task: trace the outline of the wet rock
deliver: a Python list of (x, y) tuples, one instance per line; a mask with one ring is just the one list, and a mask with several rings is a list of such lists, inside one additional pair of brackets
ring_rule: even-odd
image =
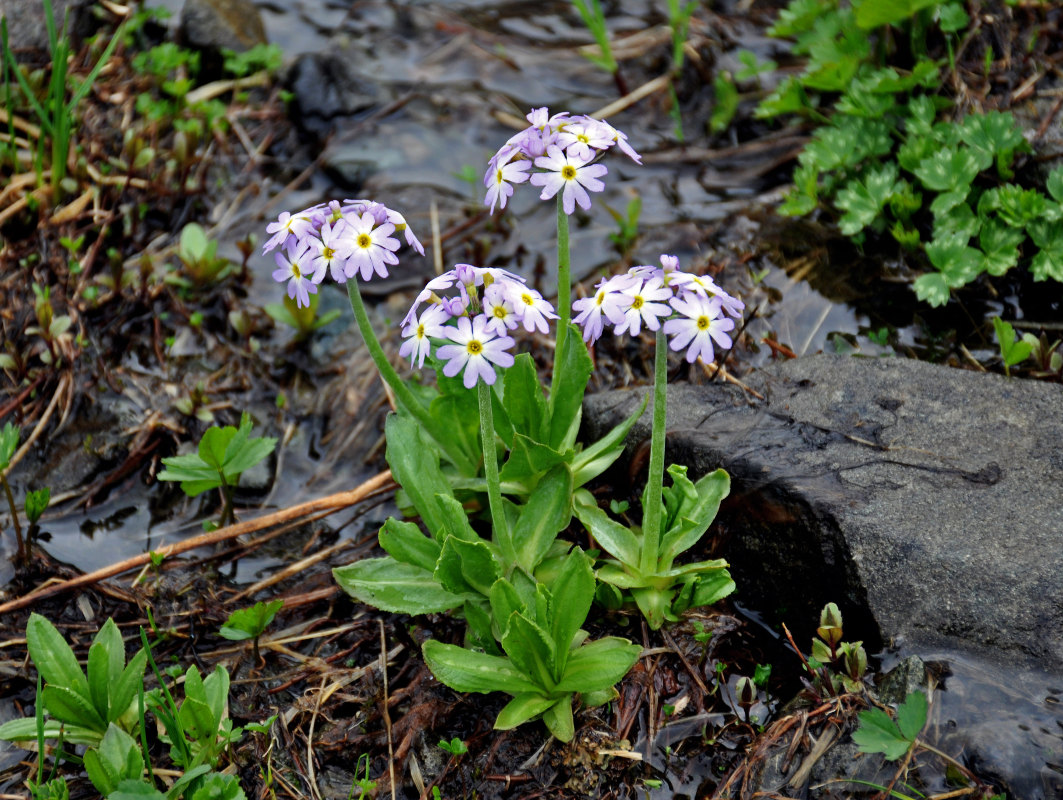
[[(1043, 774), (1063, 757), (1062, 717), (1045, 698), (1059, 694), (1063, 645), (1063, 486), (1059, 479), (1063, 465), (1063, 386), (956, 370), (908, 360), (815, 356), (787, 362), (746, 382), (766, 398), (762, 402), (736, 387), (719, 384), (669, 387), (668, 460), (689, 465), (695, 477), (722, 465), (733, 475), (732, 494), (720, 513), (715, 554), (729, 559), (738, 587), (738, 599), (793, 629), (799, 642), (809, 640), (821, 605), (833, 599), (844, 612), (846, 640), (863, 639), (870, 652), (887, 643), (909, 653), (991, 670), (1008, 692), (978, 693), (978, 701), (956, 704), (977, 683), (968, 676), (946, 678), (944, 696), (952, 697), (952, 721), (960, 738), (950, 751), (968, 753), (968, 762), (1007, 785), (1016, 797), (1045, 797)], [(619, 391), (590, 396), (585, 403), (586, 435), (597, 436), (637, 406), (641, 392)], [(649, 436), (648, 414), (628, 439), (632, 455)]]
[(182, 41), (192, 48), (216, 54), (225, 49), (241, 52), (268, 41), (262, 19), (254, 3), (249, 0), (187, 0), (181, 12), (180, 33)]
[[(49, 44), (44, 6), (41, 0), (0, 0), (0, 17), (6, 17), (8, 29), (9, 44), (13, 51), (26, 50), (34, 50), (47, 51)], [(84, 9), (91, 4), (88, 0), (52, 0), (53, 13), (57, 30), (62, 30), (65, 16), (69, 11), (69, 30), (76, 31), (78, 22)]]
[[(333, 128), (333, 120), (361, 113), (387, 102), (380, 84), (356, 73), (352, 65), (364, 60), (354, 45), (330, 50), (301, 55), (287, 72), (285, 83), (293, 95), (293, 118), (305, 131), (324, 139)], [(368, 173), (344, 179), (353, 184), (364, 179)]]
[[(790, 361), (749, 381), (768, 399), (761, 403), (734, 386), (676, 386), (669, 388), (669, 456), (700, 474), (723, 465), (734, 479), (724, 552), (740, 574), (739, 591), (749, 597), (772, 598), (793, 617), (835, 599), (846, 613), (846, 634), (927, 649), (938, 647), (978, 653), (1000, 662), (1055, 669), (1063, 662), (1063, 552), (1058, 536), (1063, 527), (1063, 417), (1063, 387), (939, 367), (916, 361), (818, 356)], [(587, 398), (590, 435), (615, 421), (638, 402), (637, 392), (617, 391)], [(632, 443), (648, 435), (648, 417), (633, 433)]]

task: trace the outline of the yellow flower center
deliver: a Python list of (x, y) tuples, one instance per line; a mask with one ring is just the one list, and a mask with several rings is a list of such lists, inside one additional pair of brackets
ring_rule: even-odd
[(529, 294), (526, 293), (521, 295), (521, 299), (526, 305), (530, 306), (534, 306), (534, 298)]
[(367, 234), (363, 233), (358, 236), (357, 243), (359, 247), (364, 248), (368, 248), (372, 243), (371, 237)]
[(570, 165), (566, 165), (561, 169), (560, 173), (563, 178), (567, 180), (571, 180), (575, 179), (577, 173), (576, 168)]
[(298, 266), (294, 262), (291, 266), (293, 276), (298, 279), (302, 278), (301, 272)]
[(501, 183), (503, 182), (503, 173), (502, 169), (498, 169), (496, 175), (496, 182), (500, 184)]
[(711, 320), (706, 316), (703, 315), (697, 318), (696, 324), (698, 329), (703, 331), (708, 329), (710, 326)]
[(596, 299), (596, 305), (600, 306), (604, 303), (605, 293), (600, 291), (596, 296), (595, 301)]
[(640, 296), (635, 296), (632, 302), (631, 307), (637, 310), (641, 308), (644, 303), (644, 299)]
[(423, 323), (418, 325), (416, 333), (417, 338), (424, 338), (425, 334), (425, 326)]
[(325, 246), (322, 251), (322, 255), (324, 259), (329, 260), (335, 257), (335, 252), (332, 248)]
[(504, 320), (508, 315), (503, 305), (496, 305), (493, 310), (493, 314), (496, 318)]
[(582, 143), (589, 144), (589, 138), (584, 134), (577, 134), (577, 140)]
[(470, 355), (475, 356), (479, 355), (483, 349), (483, 344), (477, 340), (470, 340), (467, 344), (467, 351)]

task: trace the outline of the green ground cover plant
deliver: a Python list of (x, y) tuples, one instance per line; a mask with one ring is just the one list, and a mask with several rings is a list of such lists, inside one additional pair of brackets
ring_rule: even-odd
[[(925, 271), (912, 284), (918, 297), (932, 306), (944, 306), (953, 291), (986, 276), (998, 277), (1019, 266), (1030, 271), (1035, 281), (1063, 281), (1063, 169), (1056, 169), (1040, 184), (1017, 183), (1015, 168), (1030, 148), (1011, 112), (973, 110), (964, 115), (955, 112), (944, 88), (945, 66), (926, 54), (926, 32), (936, 28), (949, 46), (969, 22), (961, 4), (936, 2), (840, 4), (831, 0), (796, 0), (781, 12), (770, 34), (794, 40), (793, 54), (807, 58), (802, 73), (786, 78), (757, 108), (759, 118), (799, 116), (817, 123), (811, 141), (799, 155), (793, 188), (779, 210), (784, 215), (801, 216), (823, 207), (835, 215), (841, 232), (860, 243), (888, 235)], [(910, 41), (911, 63), (895, 59), (897, 39)]]

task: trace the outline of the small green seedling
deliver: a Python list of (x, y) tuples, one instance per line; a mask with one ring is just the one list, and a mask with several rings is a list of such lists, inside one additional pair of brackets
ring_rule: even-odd
[(1027, 359), (1033, 351), (1033, 344), (1025, 339), (1017, 339), (1013, 326), (999, 317), (992, 319), (1006, 375), (1010, 377), (1010, 368)]
[(27, 519), (31, 525), (35, 525), (39, 520), (48, 506), (50, 501), (50, 487), (45, 487), (38, 490), (28, 492), (25, 498), (24, 507)]
[(195, 286), (200, 287), (209, 286), (225, 278), (232, 270), (232, 263), (227, 259), (216, 255), (218, 244), (217, 240), (209, 240), (203, 228), (196, 223), (189, 223), (182, 229), (177, 253), (187, 275)]
[(338, 308), (319, 316), (316, 314), (319, 303), (319, 295), (314, 294), (309, 296), (309, 305), (300, 307), (295, 299), (285, 296), (283, 303), (271, 303), (264, 306), (264, 310), (272, 319), (278, 323), (286, 325), (296, 330), (296, 339), (300, 341), (307, 339), (313, 332), (337, 319), (342, 313)]
[[(354, 800), (354, 792), (356, 788), (360, 791), (357, 800), (365, 800), (366, 797), (372, 796), (376, 789), (376, 782), (369, 779), (370, 758), (368, 754), (361, 754), (356, 764), (355, 774), (356, 778), (352, 786), (347, 800)], [(363, 777), (359, 778), (358, 774), (364, 770)]]
[(167, 468), (157, 475), (160, 480), (180, 482), (182, 489), (190, 498), (219, 487), (222, 492), (224, 501), (222, 524), (228, 524), (233, 520), (232, 502), (233, 490), (238, 485), (241, 474), (267, 457), (275, 448), (277, 440), (271, 437), (248, 438), (252, 428), (250, 416), (245, 412), (241, 417), (239, 428), (231, 426), (209, 428), (204, 434), (196, 453), (164, 458), (163, 463)]
[(642, 206), (642, 201), (640, 196), (636, 194), (629, 201), (624, 214), (622, 214), (608, 205), (603, 203), (607, 211), (617, 224), (618, 228), (616, 232), (609, 234), (609, 238), (622, 253), (626, 253), (635, 243), (639, 235), (639, 222)]
[(887, 760), (894, 761), (904, 756), (918, 742), (917, 737), (927, 722), (928, 704), (926, 693), (918, 691), (910, 695), (897, 707), (897, 718), (895, 722), (883, 709), (876, 708), (858, 713), (860, 726), (852, 735), (853, 741), (857, 743), (860, 751), (866, 753), (883, 753)]
[(766, 687), (767, 683), (770, 678), (772, 671), (772, 664), (758, 664), (755, 668), (755, 672), (752, 680), (756, 686), (762, 688)]
[[(69, 743), (99, 746), (112, 725), (126, 733), (133, 733), (139, 724), (137, 693), (142, 685), (147, 655), (142, 648), (126, 663), (123, 639), (113, 620), (108, 619), (94, 639), (89, 650), (86, 673), (79, 664), (72, 649), (55, 627), (44, 616), (34, 613), (27, 624), (26, 637), (30, 657), (45, 682), (41, 695), (42, 705), (49, 718), (43, 722), (43, 737), (50, 739), (62, 738)], [(37, 720), (33, 718), (11, 720), (0, 727), (0, 739), (8, 741), (33, 741), (37, 736)]]
[(15, 560), (18, 564), (24, 563), (29, 556), (23, 536), (13, 493), (6, 477), (19, 442), (20, 429), (8, 421), (0, 434), (0, 480), (7, 499), (12, 519), (12, 524), (16, 534), (17, 548)]
[(459, 738), (455, 737), (448, 742), (441, 739), (437, 746), (457, 759), (468, 752), (468, 748), (464, 741)]
[(572, 0), (572, 4), (578, 12), (583, 22), (599, 47), (600, 53), (585, 55), (590, 61), (616, 77), (618, 73), (619, 67), (613, 55), (604, 14), (599, 0)]
[(270, 602), (259, 602), (250, 608), (240, 609), (232, 612), (227, 621), (219, 630), (219, 635), (231, 641), (244, 641), (248, 639), (253, 639), (253, 657), (256, 664), (260, 663), (259, 640), (266, 627), (272, 622), (276, 614), (283, 605), (283, 600), (278, 599)]

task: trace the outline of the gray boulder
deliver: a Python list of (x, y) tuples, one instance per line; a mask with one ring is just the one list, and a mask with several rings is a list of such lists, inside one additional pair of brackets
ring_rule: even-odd
[[(775, 618), (811, 617), (829, 599), (838, 602), (846, 613), (846, 636), (922, 649), (958, 649), (1002, 663), (1059, 670), (1063, 657), (1063, 386), (949, 369), (915, 361), (817, 356), (787, 362), (749, 382), (766, 398), (763, 402), (728, 384), (669, 387), (668, 456), (698, 475), (722, 465), (731, 473), (735, 486), (722, 518), (723, 552), (733, 565), (741, 597)], [(639, 392), (617, 391), (587, 397), (587, 434), (598, 435), (639, 403)], [(632, 433), (632, 448), (648, 435), (648, 413)]]
[(191, 47), (211, 53), (220, 52), (222, 48), (240, 52), (248, 50), (256, 45), (268, 43), (262, 17), (252, 0), (187, 0), (181, 12), (180, 27), (182, 40)]
[[(0, 16), (7, 19), (9, 43), (13, 51), (28, 50), (48, 51), (48, 39), (44, 6), (42, 0), (0, 0)], [(67, 14), (69, 12), (69, 31), (76, 31), (80, 12), (91, 3), (86, 0), (52, 0), (53, 14), (57, 30), (61, 31)]]

